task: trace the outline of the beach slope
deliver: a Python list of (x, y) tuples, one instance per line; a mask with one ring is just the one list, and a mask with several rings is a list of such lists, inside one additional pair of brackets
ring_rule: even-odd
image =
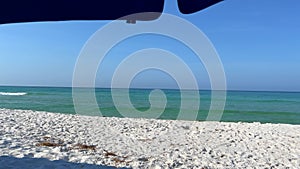
[(243, 168), (251, 167), (264, 168), (300, 168), (300, 125), (278, 124), (243, 123), (201, 122), (143, 119), (94, 117), (71, 115), (33, 111), (0, 109), (0, 168), (37, 168), (62, 168), (112, 168), (116, 167), (135, 168)]

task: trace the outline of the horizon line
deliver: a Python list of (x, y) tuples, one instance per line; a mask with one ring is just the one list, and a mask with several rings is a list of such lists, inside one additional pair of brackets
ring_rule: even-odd
[[(295, 93), (300, 93), (300, 90), (262, 90), (240, 89), (229, 89), (224, 91), (234, 92), (278, 92)], [(45, 88), (92, 88), (94, 87), (81, 87), (63, 86), (56, 86), (38, 85), (0, 85), (0, 87), (28, 87)], [(138, 87), (127, 88), (129, 89), (133, 89), (148, 90), (153, 90), (157, 89), (164, 90), (196, 90), (196, 89), (188, 89), (170, 88), (156, 88)], [(126, 88), (118, 88), (102, 87), (98, 86), (94, 88), (96, 89), (128, 89)], [(211, 89), (207, 89), (203, 88), (202, 89), (198, 89), (200, 91), (212, 91)], [(212, 90), (214, 91), (223, 91), (223, 90)]]

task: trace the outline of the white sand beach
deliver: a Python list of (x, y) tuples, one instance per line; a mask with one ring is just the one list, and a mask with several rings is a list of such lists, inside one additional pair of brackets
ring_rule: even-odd
[(177, 121), (167, 120), (141, 119), (93, 117), (29, 111), (0, 109), (0, 169), (19, 168), (37, 168), (41, 169), (64, 168), (113, 168), (117, 167), (132, 168), (193, 168), (198, 169), (227, 168), (300, 168), (300, 125), (276, 124), (244, 123), (206, 122)]

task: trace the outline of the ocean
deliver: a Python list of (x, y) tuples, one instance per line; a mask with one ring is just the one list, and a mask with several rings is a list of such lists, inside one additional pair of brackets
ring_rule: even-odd
[[(227, 98), (225, 107), (221, 121), (232, 122), (251, 122), (300, 124), (300, 92), (290, 92), (236, 91), (227, 91)], [(76, 114), (74, 107), (72, 96), (72, 88), (50, 87), (16, 87), (2, 86), (0, 89), (0, 108), (42, 111), (69, 114)], [(103, 116), (110, 117), (122, 117), (114, 105), (110, 89), (98, 88), (95, 91), (97, 102)], [(163, 112), (159, 117), (161, 119), (176, 119), (180, 109), (180, 90), (170, 89), (163, 89), (167, 99), (166, 107)], [(140, 111), (144, 111), (148, 110), (150, 106), (149, 99), (149, 95), (152, 90), (150, 89), (130, 89), (130, 100), (135, 108)], [(200, 108), (198, 112), (197, 120), (202, 121), (206, 119), (211, 103), (211, 91), (207, 90), (200, 90)], [(89, 102), (87, 102), (85, 106), (89, 107)]]

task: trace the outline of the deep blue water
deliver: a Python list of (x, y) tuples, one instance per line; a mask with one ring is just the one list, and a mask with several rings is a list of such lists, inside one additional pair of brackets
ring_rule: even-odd
[[(221, 121), (229, 121), (236, 122), (240, 121), (247, 122), (252, 122), (256, 121), (264, 123), (279, 123), (300, 124), (300, 93), (296, 92), (260, 92), (238, 91), (228, 91), (225, 109)], [(10, 87), (4, 86), (0, 88), (0, 108), (32, 110), (53, 112), (71, 114), (75, 114), (72, 96), (72, 88), (44, 87)], [(116, 108), (113, 102), (110, 89), (96, 89), (96, 96), (99, 108), (104, 116), (115, 116), (122, 117)], [(176, 119), (179, 112), (181, 99), (179, 90), (163, 90), (167, 98), (167, 102), (166, 107), (162, 114), (159, 118), (164, 119)], [(130, 99), (135, 108), (140, 111), (144, 111), (148, 110), (150, 106), (149, 99), (149, 95), (152, 90), (148, 89), (130, 89)], [(199, 91), (201, 104), (197, 119), (198, 120), (205, 120), (207, 116), (211, 101), (211, 91)], [(85, 106), (89, 107), (88, 101)]]

